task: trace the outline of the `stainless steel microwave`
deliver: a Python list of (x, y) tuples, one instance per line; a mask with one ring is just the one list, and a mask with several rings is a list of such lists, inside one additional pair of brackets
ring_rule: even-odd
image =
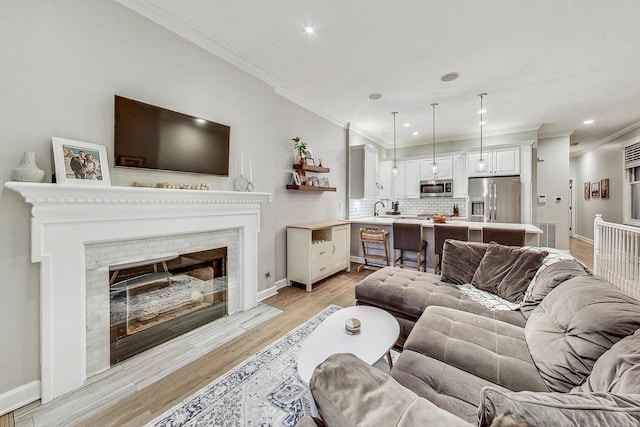
[(452, 197), (452, 180), (448, 179), (436, 179), (434, 180), (426, 180), (420, 182), (420, 192), (422, 198), (431, 197)]

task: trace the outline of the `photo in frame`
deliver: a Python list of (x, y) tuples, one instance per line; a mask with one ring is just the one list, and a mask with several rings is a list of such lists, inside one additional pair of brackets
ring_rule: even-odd
[(310, 148), (307, 148), (305, 156), (306, 164), (309, 165), (314, 165), (315, 167), (315, 162), (314, 149)]
[(591, 183), (589, 182), (585, 182), (584, 185), (584, 198), (585, 200), (589, 200), (591, 197)]
[(600, 183), (598, 182), (592, 182), (591, 185), (591, 197), (592, 199), (599, 198), (600, 196)]
[(320, 187), (328, 187), (330, 186), (329, 179), (328, 177), (322, 177), (319, 179)]
[(609, 199), (609, 180), (608, 178), (606, 179), (602, 179), (600, 182), (600, 198), (603, 199)]
[(297, 171), (293, 171), (293, 181), (295, 185), (302, 185), (299, 173)]
[(61, 184), (72, 185), (107, 186), (111, 185), (106, 147), (102, 145), (56, 137), (52, 137), (52, 144), (56, 177), (56, 182)]

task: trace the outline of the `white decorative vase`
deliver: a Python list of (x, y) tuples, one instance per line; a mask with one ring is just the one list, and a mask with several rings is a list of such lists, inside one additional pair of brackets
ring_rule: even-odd
[(25, 151), (20, 166), (16, 168), (12, 171), (11, 178), (13, 181), (32, 182), (42, 182), (45, 177), (45, 172), (36, 166), (36, 156), (34, 152)]

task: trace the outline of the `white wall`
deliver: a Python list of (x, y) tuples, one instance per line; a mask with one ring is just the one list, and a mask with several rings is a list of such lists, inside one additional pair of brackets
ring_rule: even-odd
[[(113, 95), (117, 94), (231, 126), (230, 178), (174, 173), (111, 169), (113, 185), (130, 185), (134, 180), (149, 184), (161, 181), (207, 183), (214, 189), (231, 190), (238, 171), (239, 153), (244, 152), (245, 167), (252, 158), (255, 190), (274, 193), (274, 203), (263, 206), (259, 244), (259, 290), (266, 290), (286, 274), (284, 228), (287, 223), (344, 217), (345, 180), (345, 130), (275, 95), (273, 88), (170, 32), (112, 1), (33, 0), (28, 2), (3, 2), (0, 18), (0, 53), (2, 60), (0, 84), (0, 147), (0, 177), (3, 183), (10, 180), (11, 170), (19, 164), (24, 150), (36, 152), (39, 166), (52, 176), (51, 136), (58, 136), (106, 145), (109, 158), (113, 158)], [(0, 325), (4, 350), (0, 359), (0, 407), (16, 388), (39, 379), (39, 265), (29, 262), (29, 206), (16, 194), (1, 188), (0, 193), (0, 269), (3, 273), (0, 289)], [(324, 163), (331, 168), (330, 181), (340, 190), (336, 193), (300, 193), (283, 190), (292, 172), (293, 152), (290, 137), (300, 136), (324, 156)]]
[[(537, 207), (537, 223), (556, 223), (556, 247), (562, 249), (569, 249), (569, 150), (569, 136), (553, 138), (539, 139), (537, 147), (537, 156), (539, 160), (537, 164), (537, 194), (534, 194), (534, 203)], [(546, 204), (537, 203), (538, 195), (546, 195)], [(562, 201), (555, 201), (556, 196), (562, 197)]]

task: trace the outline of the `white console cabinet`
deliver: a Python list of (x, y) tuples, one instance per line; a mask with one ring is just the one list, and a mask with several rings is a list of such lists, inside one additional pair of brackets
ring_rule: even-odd
[(312, 290), (312, 284), (331, 275), (343, 270), (350, 271), (350, 223), (342, 221), (325, 222), (295, 225), (287, 226), (287, 278), (290, 284), (294, 282), (305, 284), (307, 293)]

